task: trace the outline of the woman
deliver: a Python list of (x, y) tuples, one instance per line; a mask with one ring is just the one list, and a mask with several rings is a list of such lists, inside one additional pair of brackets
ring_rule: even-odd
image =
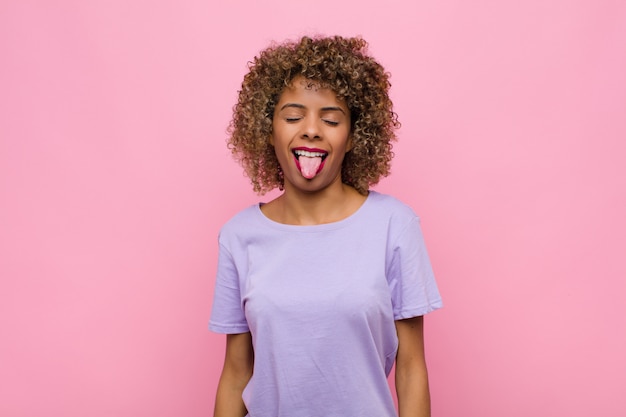
[(288, 417), (389, 417), (397, 415), (386, 379), (395, 361), (399, 417), (431, 415), (423, 339), (423, 315), (442, 306), (417, 218), (411, 209), (394, 198), (368, 189), (389, 173), (395, 129), (399, 126), (388, 95), (390, 83), (382, 66), (366, 54), (366, 42), (358, 38), (303, 38), (299, 41), (268, 47), (250, 65), (250, 72), (245, 76), (231, 123), (229, 145), (251, 179), (255, 191), (262, 193), (277, 187), (284, 191), (277, 199), (242, 210), (220, 230), (218, 269), (210, 330), (227, 334), (226, 357), (216, 396), (215, 416)]

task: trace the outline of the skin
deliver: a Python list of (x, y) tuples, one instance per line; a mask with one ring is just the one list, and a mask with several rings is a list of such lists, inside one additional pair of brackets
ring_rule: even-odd
[(242, 393), (252, 374), (254, 359), (254, 354), (252, 344), (252, 340), (250, 332), (239, 334), (231, 334), (227, 335), (226, 351), (223, 369), (218, 385), (215, 404), (214, 417), (243, 417), (248, 413), (242, 399)]
[[(359, 208), (367, 198), (341, 181), (341, 167), (345, 155), (352, 147), (350, 111), (344, 101), (338, 99), (332, 90), (322, 88), (308, 80), (298, 76), (283, 92), (276, 106), (273, 118), (273, 131), (269, 141), (274, 148), (284, 174), (284, 194), (262, 207), (264, 214), (271, 219), (284, 224), (305, 225), (323, 224), (338, 221), (349, 216)], [(300, 147), (319, 149), (327, 152), (323, 169), (312, 179), (305, 178), (298, 168), (293, 155), (293, 150)]]
[[(272, 123), (273, 131), (269, 141), (274, 148), (284, 174), (284, 194), (260, 207), (268, 218), (281, 223), (297, 225), (316, 225), (339, 221), (353, 214), (365, 202), (366, 197), (341, 181), (341, 166), (345, 155), (352, 147), (350, 112), (345, 102), (337, 98), (334, 92), (302, 78), (296, 78), (284, 90), (277, 104)], [(396, 383), (400, 417), (430, 417), (430, 401), (423, 338), (423, 317), (417, 317), (396, 322), (399, 345), (396, 361)], [(227, 335), (226, 357), (218, 387), (214, 417), (245, 417), (246, 410), (241, 398), (242, 393), (252, 374), (254, 355), (250, 333)], [(312, 178), (306, 178), (300, 171), (293, 156), (293, 149), (302, 147), (327, 151), (322, 170)]]
[(408, 319), (395, 321), (399, 341), (396, 359), (396, 367), (395, 380), (398, 399), (399, 417), (430, 417), (430, 398), (427, 369), (425, 359), (423, 330), (424, 322), (423, 316)]

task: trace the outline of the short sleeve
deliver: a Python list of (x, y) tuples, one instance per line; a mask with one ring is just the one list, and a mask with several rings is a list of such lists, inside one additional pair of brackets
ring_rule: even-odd
[(224, 246), (220, 245), (219, 252), (215, 289), (211, 315), (209, 323), (209, 329), (217, 333), (230, 334), (244, 333), (250, 331), (243, 311), (239, 278), (236, 266), (230, 253)]
[(392, 299), (394, 319), (397, 320), (420, 316), (442, 307), (442, 302), (425, 245), (418, 217), (414, 217), (400, 232), (397, 238), (390, 248), (390, 261), (387, 267), (388, 281)]

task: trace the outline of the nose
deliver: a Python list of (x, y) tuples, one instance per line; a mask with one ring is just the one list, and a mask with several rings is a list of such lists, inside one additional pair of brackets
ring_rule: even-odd
[(319, 120), (313, 117), (307, 117), (304, 122), (302, 126), (302, 139), (315, 140), (321, 138), (321, 133), (319, 124)]

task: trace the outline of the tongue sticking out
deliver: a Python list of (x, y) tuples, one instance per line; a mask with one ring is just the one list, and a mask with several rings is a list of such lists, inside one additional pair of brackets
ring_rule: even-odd
[(312, 179), (317, 173), (322, 161), (322, 157), (315, 157), (299, 156), (299, 163), (302, 175), (308, 179)]

